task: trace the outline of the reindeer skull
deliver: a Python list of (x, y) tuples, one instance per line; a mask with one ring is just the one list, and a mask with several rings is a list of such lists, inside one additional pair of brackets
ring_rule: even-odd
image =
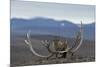
[[(78, 33), (76, 37), (75, 44), (70, 48), (67, 46), (67, 40), (63, 42), (64, 41), (58, 40), (58, 41), (43, 40), (41, 42), (43, 44), (43, 46), (45, 46), (49, 52), (50, 54), (46, 56), (45, 56), (39, 54), (32, 48), (31, 38), (30, 38), (30, 33), (32, 32), (30, 31), (28, 32), (26, 37), (28, 38), (25, 40), (25, 42), (29, 46), (30, 50), (35, 55), (39, 57), (44, 57), (44, 58), (47, 58), (52, 56), (56, 54), (59, 54), (60, 53), (61, 54), (62, 53), (62, 54), (66, 52), (67, 53), (67, 52), (74, 52), (77, 51), (82, 44), (83, 41), (83, 29), (82, 29), (82, 23), (81, 23), (80, 31)], [(53, 51), (49, 48), (50, 47), (50, 45), (53, 45), (55, 49), (55, 51)], [(65, 45), (64, 45), (65, 44)], [(77, 44), (78, 44), (78, 45)], [(66, 46), (67, 46), (67, 47)], [(66, 48), (65, 47), (66, 47)], [(64, 48), (64, 49), (63, 49)]]

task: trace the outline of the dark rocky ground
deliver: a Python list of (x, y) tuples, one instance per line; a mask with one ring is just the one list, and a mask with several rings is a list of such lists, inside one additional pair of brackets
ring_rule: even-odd
[[(41, 58), (36, 56), (31, 53), (28, 47), (25, 43), (24, 41), (25, 37), (15, 37), (11, 38), (11, 46), (10, 44), (11, 51), (11, 55), (10, 57), (11, 61), (11, 65), (12, 67), (16, 66), (20, 66), (35, 65), (50, 64), (66, 63), (70, 63), (83, 62), (94, 62), (95, 60), (95, 41), (84, 40), (82, 45), (75, 53), (73, 57), (67, 58), (55, 58), (55, 56), (54, 56), (51, 58), (47, 60), (46, 58)], [(32, 39), (33, 46), (37, 52), (43, 55), (47, 55), (48, 53), (46, 49), (41, 44), (40, 39), (44, 38), (39, 36), (40, 38), (37, 37), (37, 38)], [(69, 43), (70, 42), (69, 44), (71, 44), (73, 39), (69, 38), (68, 39)]]

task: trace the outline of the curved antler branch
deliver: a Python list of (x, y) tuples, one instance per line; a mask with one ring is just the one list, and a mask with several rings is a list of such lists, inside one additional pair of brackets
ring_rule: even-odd
[[(77, 36), (76, 39), (75, 44), (71, 49), (72, 52), (74, 52), (78, 50), (82, 44), (83, 40), (83, 31), (82, 20), (81, 22), (80, 31), (79, 31)], [(79, 44), (78, 45), (78, 46), (75, 45)], [(76, 48), (75, 49), (75, 47), (76, 47)]]
[(53, 54), (51, 52), (49, 55), (45, 56), (39, 54), (33, 49), (30, 37), (30, 32), (31, 32), (30, 30), (27, 34), (27, 40), (25, 40), (25, 42), (29, 47), (31, 52), (35, 55), (39, 57), (45, 57), (43, 58), (47, 57), (49, 57)]

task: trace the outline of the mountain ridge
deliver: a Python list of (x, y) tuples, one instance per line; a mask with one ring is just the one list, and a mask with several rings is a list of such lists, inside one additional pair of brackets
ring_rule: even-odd
[[(45, 18), (39, 18), (25, 19), (14, 18), (12, 19), (11, 20), (11, 30), (12, 34), (13, 32), (17, 32), (14, 34), (18, 34), (20, 31), (20, 35), (22, 32), (24, 34), (28, 32), (28, 30), (32, 30), (33, 32), (31, 33), (36, 34), (51, 35), (57, 35), (65, 37), (69, 37), (67, 36), (71, 37), (75, 37), (74, 36), (77, 31), (79, 31), (79, 29), (78, 25), (73, 23), (73, 22), (63, 20), (61, 21), (57, 21), (53, 19)], [(95, 37), (95, 23), (91, 23), (93, 24), (83, 24), (84, 32), (84, 37), (88, 39), (88, 38), (91, 39), (91, 38), (94, 39)]]

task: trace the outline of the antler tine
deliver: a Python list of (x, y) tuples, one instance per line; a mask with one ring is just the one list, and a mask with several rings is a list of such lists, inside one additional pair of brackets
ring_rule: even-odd
[(41, 43), (44, 44), (42, 45), (46, 47), (47, 45), (44, 40), (41, 40)]
[(47, 40), (41, 40), (41, 44), (42, 42), (43, 46), (48, 47), (51, 45), (48, 43), (51, 43)]

